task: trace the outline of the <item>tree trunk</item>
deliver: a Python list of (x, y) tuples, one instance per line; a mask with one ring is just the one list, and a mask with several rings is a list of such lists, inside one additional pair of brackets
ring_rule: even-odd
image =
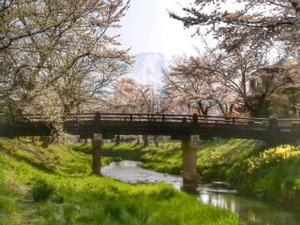
[(157, 135), (155, 135), (154, 138), (155, 145), (158, 149), (159, 146), (159, 144), (158, 140), (159, 136)]
[(115, 140), (116, 142), (116, 145), (120, 145), (121, 139), (120, 140), (120, 135), (116, 135), (115, 139), (116, 138)]
[(46, 136), (44, 136), (41, 138), (42, 142), (42, 147), (44, 148), (48, 148), (50, 143), (50, 137)]
[(135, 144), (140, 145), (140, 136), (137, 136), (137, 143)]
[(142, 136), (143, 140), (143, 146), (145, 147), (149, 145), (149, 139), (148, 135), (144, 135)]

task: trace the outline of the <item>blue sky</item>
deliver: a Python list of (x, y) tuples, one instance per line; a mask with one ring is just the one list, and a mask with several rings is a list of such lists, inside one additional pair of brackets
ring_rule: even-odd
[(181, 55), (185, 53), (188, 55), (195, 54), (194, 46), (199, 44), (199, 37), (191, 37), (193, 33), (193, 29), (184, 29), (182, 23), (169, 17), (167, 10), (178, 12), (181, 12), (181, 8), (189, 4), (195, 0), (131, 0), (131, 6), (121, 21), (122, 28), (117, 31), (122, 35), (119, 39), (124, 49), (131, 48), (131, 54), (135, 55), (144, 52), (159, 52), (165, 55), (168, 60), (174, 55)]

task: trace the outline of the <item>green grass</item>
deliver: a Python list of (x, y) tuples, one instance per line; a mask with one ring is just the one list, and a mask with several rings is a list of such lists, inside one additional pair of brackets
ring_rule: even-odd
[(68, 224), (113, 225), (142, 225), (146, 224), (151, 225), (185, 225), (235, 225), (239, 224), (238, 216), (228, 211), (201, 204), (195, 197), (179, 192), (171, 186), (162, 184), (152, 185), (133, 185), (121, 183), (107, 178), (91, 176), (90, 171), (91, 155), (81, 150), (76, 151), (59, 145), (52, 145), (47, 149), (43, 149), (38, 145), (23, 141), (0, 139), (0, 180), (1, 184), (0, 195), (0, 224), (10, 225), (15, 224), (52, 225)]
[(231, 139), (227, 140), (223, 140), (216, 142), (209, 142), (202, 144), (201, 148), (198, 152), (198, 170), (203, 178), (204, 182), (209, 182), (213, 180), (226, 180), (236, 185), (240, 185), (247, 176), (245, 165), (246, 160), (253, 156), (257, 155), (263, 151), (264, 147), (263, 143), (253, 140)]

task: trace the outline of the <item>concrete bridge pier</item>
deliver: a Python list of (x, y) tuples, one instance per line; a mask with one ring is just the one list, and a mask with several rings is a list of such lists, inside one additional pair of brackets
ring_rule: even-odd
[(198, 173), (197, 172), (197, 150), (200, 146), (200, 140), (199, 135), (191, 135), (191, 136), (184, 138), (181, 140), (181, 144), (183, 152), (183, 170), (181, 171), (181, 175), (183, 179), (183, 183), (182, 190), (183, 190), (190, 193), (196, 193), (197, 184), (200, 177)]
[(101, 148), (103, 143), (102, 138), (102, 134), (95, 134), (93, 135), (92, 146), (92, 174), (99, 176), (101, 176)]

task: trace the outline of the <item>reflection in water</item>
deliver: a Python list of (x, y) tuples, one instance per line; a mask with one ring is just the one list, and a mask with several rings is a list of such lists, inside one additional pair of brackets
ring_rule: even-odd
[(244, 224), (251, 225), (300, 225), (300, 217), (279, 209), (271, 207), (271, 206), (261, 202), (236, 195), (230, 194), (218, 194), (209, 192), (206, 188), (199, 188), (199, 200), (206, 204), (210, 204), (214, 206), (230, 210), (239, 214), (244, 222)]
[[(218, 194), (211, 192), (209, 188), (199, 187), (199, 200), (203, 203), (230, 210), (237, 213), (241, 216), (244, 225), (300, 225), (300, 215), (296, 216), (291, 213), (277, 209), (258, 201), (232, 194)], [(119, 163), (113, 163), (102, 169), (102, 174), (104, 175), (123, 182), (136, 184), (141, 183), (160, 183), (162, 182), (171, 184), (179, 190), (182, 184), (182, 180), (180, 176), (167, 176), (164, 174), (155, 172), (138, 167), (142, 162), (127, 161), (123, 161)]]

